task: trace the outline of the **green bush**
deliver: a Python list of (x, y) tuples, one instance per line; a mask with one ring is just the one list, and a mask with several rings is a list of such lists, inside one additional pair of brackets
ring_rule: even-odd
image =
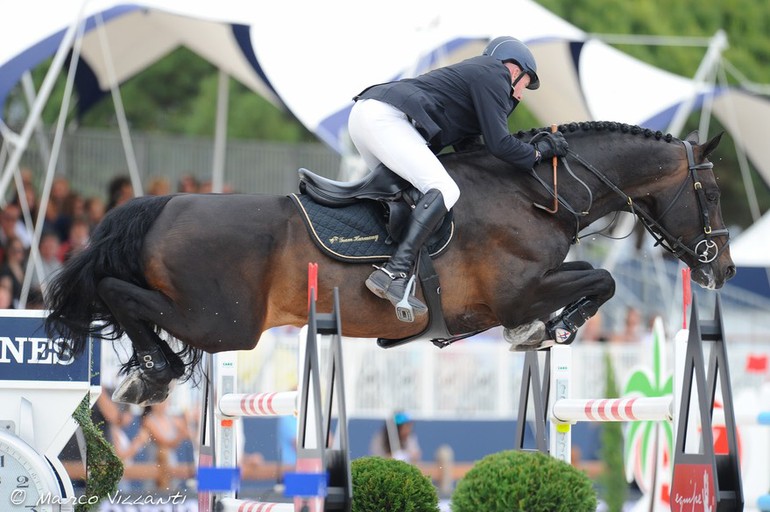
[(351, 462), (353, 497), (351, 512), (383, 512), (387, 511), (410, 512), (439, 512), (437, 492), (430, 479), (421, 473), (418, 468), (402, 461), (377, 457), (364, 457)]
[(597, 498), (591, 481), (587, 476), (570, 465), (541, 452), (527, 452), (510, 450), (486, 456), (475, 465), (458, 484), (452, 496), (451, 507), (452, 512), (595, 512), (597, 505)]

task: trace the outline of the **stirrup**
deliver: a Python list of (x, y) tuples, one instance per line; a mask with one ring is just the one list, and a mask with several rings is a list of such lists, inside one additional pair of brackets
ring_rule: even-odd
[(409, 302), (409, 297), (414, 294), (415, 284), (415, 275), (413, 274), (409, 279), (405, 287), (404, 297), (396, 304), (396, 315), (399, 320), (403, 322), (414, 322), (415, 317), (412, 305)]

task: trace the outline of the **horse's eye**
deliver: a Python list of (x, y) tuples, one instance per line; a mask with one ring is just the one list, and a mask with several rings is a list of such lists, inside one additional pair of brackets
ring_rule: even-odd
[(709, 202), (716, 202), (718, 201), (720, 196), (718, 192), (708, 192), (707, 194), (706, 192), (706, 197)]

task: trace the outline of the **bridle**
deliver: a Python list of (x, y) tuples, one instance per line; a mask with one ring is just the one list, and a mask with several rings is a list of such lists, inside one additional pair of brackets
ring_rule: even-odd
[[(656, 241), (655, 246), (659, 245), (679, 259), (686, 254), (691, 256), (702, 264), (708, 264), (716, 259), (729, 243), (729, 231), (725, 228), (713, 230), (710, 222), (705, 194), (697, 171), (713, 168), (713, 163), (706, 161), (696, 165), (691, 142), (681, 141), (685, 148), (688, 161), (688, 174), (679, 186), (669, 205), (661, 212), (658, 221), (637, 205), (635, 201), (618, 187), (603, 173), (572, 150), (568, 150), (568, 156), (577, 161), (626, 202), (631, 211), (642, 223), (645, 228)], [(663, 227), (660, 221), (674, 206), (690, 181), (694, 189), (702, 220), (703, 231), (698, 237), (687, 244), (682, 241), (682, 237), (676, 237)], [(572, 177), (582, 184), (589, 192), (589, 206), (586, 210), (578, 212), (559, 196), (558, 199), (565, 209), (576, 217), (577, 227), (575, 241), (579, 241), (577, 234), (580, 230), (579, 218), (588, 215), (593, 199), (592, 193), (586, 184), (576, 176), (570, 167), (566, 157), (560, 160)], [(553, 196), (554, 192), (548, 186), (533, 170), (532, 174)], [(720, 250), (714, 239), (726, 236), (728, 239)]]

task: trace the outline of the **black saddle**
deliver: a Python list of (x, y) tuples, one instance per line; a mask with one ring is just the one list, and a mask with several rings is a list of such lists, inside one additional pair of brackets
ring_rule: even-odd
[(376, 169), (357, 181), (343, 182), (334, 180), (320, 176), (303, 167), (299, 169), (299, 185), (300, 193), (308, 196), (316, 203), (331, 208), (340, 208), (352, 205), (362, 200), (374, 200), (386, 205), (388, 211), (387, 216), (387, 230), (395, 241), (401, 241), (401, 231), (411, 214), (412, 210), (422, 195), (413, 185), (396, 174), (381, 163)]
[(320, 176), (304, 168), (299, 168), (300, 192), (308, 195), (317, 203), (330, 207), (339, 207), (351, 205), (361, 199), (369, 199), (387, 202), (395, 202), (407, 195), (415, 201), (419, 199), (419, 192), (408, 182), (381, 164), (376, 169), (357, 181), (349, 182), (341, 182)]

